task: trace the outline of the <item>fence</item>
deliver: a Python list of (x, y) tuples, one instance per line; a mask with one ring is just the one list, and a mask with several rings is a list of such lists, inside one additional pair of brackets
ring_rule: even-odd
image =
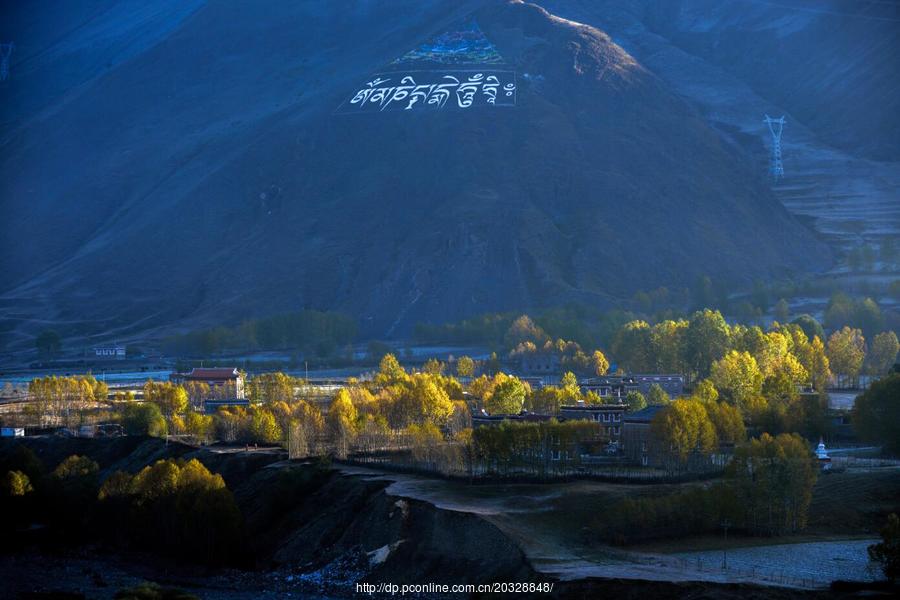
[(352, 454), (340, 462), (395, 472), (417, 474), (482, 483), (504, 482), (535, 483), (588, 480), (616, 483), (634, 483), (643, 484), (676, 483), (712, 479), (722, 476), (723, 469), (715, 468), (699, 471), (671, 471), (628, 464), (571, 464), (555, 466), (542, 470), (526, 464), (510, 465), (500, 472), (466, 460), (461, 446), (457, 446), (455, 456), (451, 453), (442, 453), (429, 460), (416, 460), (409, 451), (392, 451)]

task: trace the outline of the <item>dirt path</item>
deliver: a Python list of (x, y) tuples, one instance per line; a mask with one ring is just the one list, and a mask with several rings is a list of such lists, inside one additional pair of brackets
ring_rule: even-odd
[[(599, 510), (604, 499), (639, 493), (658, 493), (659, 489), (649, 486), (633, 486), (595, 482), (576, 482), (553, 485), (521, 484), (473, 485), (413, 475), (389, 473), (361, 467), (342, 466), (338, 469), (346, 475), (391, 481), (386, 490), (391, 495), (428, 502), (438, 508), (478, 515), (495, 525), (522, 549), (534, 569), (565, 581), (593, 577), (682, 582), (699, 581), (722, 583), (748, 583), (812, 589), (820, 588), (847, 572), (847, 564), (834, 562), (827, 551), (822, 552), (822, 569), (792, 573), (782, 562), (778, 570), (764, 561), (758, 563), (761, 567), (735, 565), (726, 570), (711, 556), (699, 560), (694, 556), (624, 550), (591, 541), (589, 525), (578, 511), (560, 515), (561, 507), (596, 503)], [(784, 539), (778, 545), (758, 546), (753, 550), (758, 557), (771, 547), (775, 553), (783, 552)], [(858, 563), (865, 558), (846, 556), (846, 548), (834, 546), (843, 561), (853, 559)], [(825, 544), (859, 543), (858, 539), (854, 542), (842, 540)], [(812, 547), (821, 543), (816, 542), (795, 547)], [(851, 571), (858, 572), (857, 563)]]

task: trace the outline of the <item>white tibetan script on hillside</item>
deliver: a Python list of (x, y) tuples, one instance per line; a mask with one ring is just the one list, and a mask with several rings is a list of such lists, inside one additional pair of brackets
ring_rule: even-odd
[(387, 110), (419, 110), (465, 109), (481, 106), (516, 106), (516, 88), (515, 73), (510, 71), (422, 71), (377, 74), (368, 82), (355, 92), (353, 96), (339, 107), (338, 112), (343, 113), (366, 112), (379, 112)]

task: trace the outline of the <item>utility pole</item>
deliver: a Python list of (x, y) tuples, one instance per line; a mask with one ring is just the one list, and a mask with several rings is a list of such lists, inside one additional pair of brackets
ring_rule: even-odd
[(772, 153), (770, 170), (774, 178), (777, 179), (784, 176), (784, 171), (782, 162), (781, 143), (782, 132), (785, 120), (783, 115), (777, 119), (771, 118), (766, 113), (764, 121), (767, 125), (772, 136)]

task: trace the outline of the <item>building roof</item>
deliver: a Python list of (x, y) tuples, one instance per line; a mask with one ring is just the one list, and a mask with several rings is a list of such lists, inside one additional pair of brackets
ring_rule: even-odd
[(626, 376), (611, 375), (607, 376), (594, 377), (583, 379), (579, 384), (583, 386), (596, 385), (633, 385), (635, 382), (631, 376)]
[(637, 412), (629, 414), (624, 417), (624, 421), (627, 423), (650, 423), (655, 416), (661, 409), (665, 408), (665, 405), (651, 405)]
[(188, 379), (233, 379), (238, 377), (239, 373), (237, 368), (193, 368), (190, 373), (189, 373), (184, 376)]
[(583, 411), (587, 412), (594, 411), (622, 411), (627, 410), (628, 405), (624, 404), (599, 404), (597, 405), (566, 405), (560, 406), (560, 411)]

